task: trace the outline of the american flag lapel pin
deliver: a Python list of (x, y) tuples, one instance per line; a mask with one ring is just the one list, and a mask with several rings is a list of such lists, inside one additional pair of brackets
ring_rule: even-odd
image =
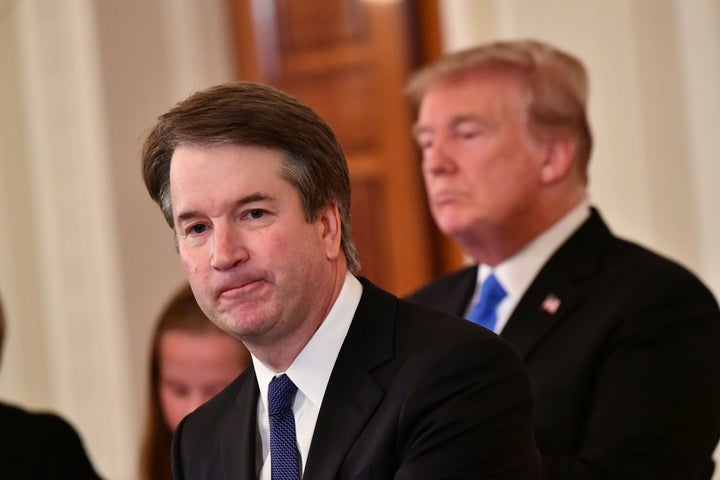
[(557, 296), (551, 293), (547, 295), (547, 296), (542, 303), (541, 309), (551, 315), (555, 314), (560, 307), (561, 301)]

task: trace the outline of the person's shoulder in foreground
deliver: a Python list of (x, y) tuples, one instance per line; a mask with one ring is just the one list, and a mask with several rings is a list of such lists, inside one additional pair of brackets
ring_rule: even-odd
[(0, 477), (10, 479), (23, 479), (38, 480), (65, 479), (94, 480), (100, 478), (94, 469), (87, 455), (79, 435), (67, 421), (57, 415), (50, 413), (35, 413), (0, 402)]
[[(528, 479), (539, 478), (539, 456), (532, 438), (532, 396), (526, 371), (519, 358), (500, 337), (471, 323), (435, 310), (401, 300), (363, 280), (363, 296), (334, 368), (318, 422), (305, 475), (309, 478), (453, 478)], [(242, 470), (249, 475), (254, 471), (254, 450), (248, 451), (244, 445), (254, 442), (254, 411), (238, 412), (234, 407), (258, 396), (257, 384), (251, 367), (225, 391), (187, 417), (179, 427), (174, 440), (175, 471), (178, 478), (213, 478), (229, 464), (243, 465)], [(227, 432), (244, 433), (235, 445), (229, 445), (222, 440)]]
[[(94, 480), (99, 478), (92, 465), (82, 443), (80, 436), (68, 422), (56, 414), (41, 412), (31, 412), (19, 407), (0, 402), (0, 479), (57, 480), (65, 479)], [(5, 319), (3, 305), (0, 299), (0, 358), (5, 335)]]

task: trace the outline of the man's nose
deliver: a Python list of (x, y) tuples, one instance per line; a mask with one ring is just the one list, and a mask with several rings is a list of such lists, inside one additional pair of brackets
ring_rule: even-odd
[(230, 224), (216, 224), (214, 230), (214, 247), (212, 255), (212, 267), (218, 270), (227, 270), (242, 262), (246, 261), (248, 257), (248, 251), (242, 235), (238, 228)]
[(450, 147), (445, 139), (438, 135), (433, 141), (432, 145), (427, 147), (423, 150), (422, 163), (422, 169), (425, 175), (437, 175), (452, 172), (456, 167), (454, 159)]

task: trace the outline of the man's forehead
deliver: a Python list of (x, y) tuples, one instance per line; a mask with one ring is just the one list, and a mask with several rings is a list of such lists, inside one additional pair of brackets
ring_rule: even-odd
[(266, 166), (275, 168), (285, 160), (285, 153), (279, 149), (254, 145), (224, 143), (209, 145), (179, 145), (173, 152), (170, 162), (170, 175), (172, 179), (173, 172), (185, 169), (199, 169), (201, 173), (204, 169), (221, 168), (241, 170), (249, 165), (258, 168)]

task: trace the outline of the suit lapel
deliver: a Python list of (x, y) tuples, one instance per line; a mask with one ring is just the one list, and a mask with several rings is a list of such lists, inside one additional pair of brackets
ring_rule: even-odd
[[(257, 404), (259, 393), (253, 367), (251, 365), (243, 375), (245, 378), (236, 396), (235, 401), (237, 407), (232, 410), (232, 415), (228, 420), (225, 426), (219, 434), (226, 440), (222, 442), (222, 458), (224, 469), (229, 478), (240, 480), (253, 480), (257, 478), (256, 471), (257, 439)], [(247, 446), (247, 451), (239, 451), (240, 446)], [(245, 438), (237, 438), (241, 432), (245, 432)]]
[(460, 317), (464, 317), (468, 305), (473, 296), (477, 282), (478, 269), (478, 265), (473, 265), (454, 274), (447, 279), (447, 283), (444, 287), (444, 294), (438, 298), (436, 308), (442, 311), (448, 312)]
[(385, 394), (384, 389), (376, 382), (371, 373), (374, 368), (391, 359), (394, 354), (392, 342), (394, 337), (396, 298), (379, 290), (361, 277), (363, 294), (331, 375), (317, 421), (304, 474), (305, 478), (335, 478), (345, 457)]
[(591, 216), (555, 253), (537, 275), (516, 307), (501, 334), (514, 348), (523, 360), (527, 360), (533, 349), (553, 328), (564, 320), (578, 302), (583, 300), (583, 281), (597, 270), (602, 254), (613, 237), (597, 211), (592, 209)]

